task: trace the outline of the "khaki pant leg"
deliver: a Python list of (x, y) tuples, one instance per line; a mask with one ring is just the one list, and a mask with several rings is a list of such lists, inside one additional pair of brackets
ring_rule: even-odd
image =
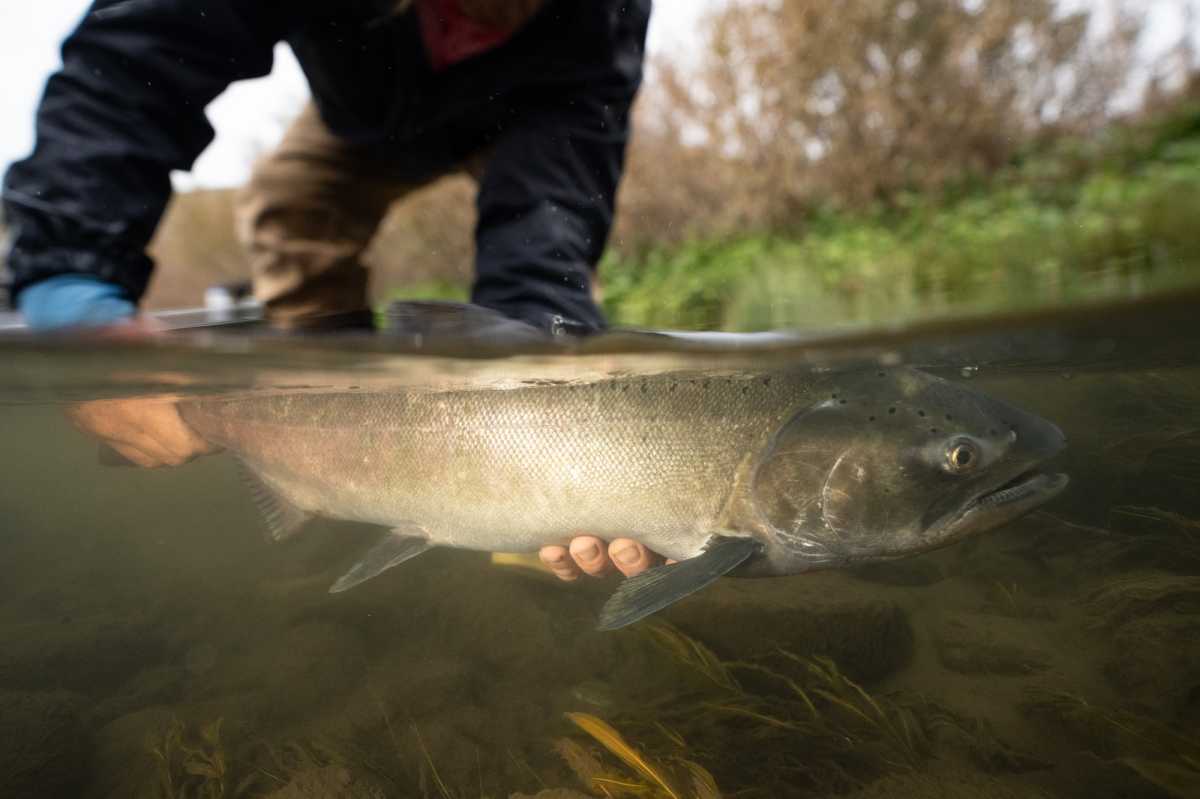
[(359, 260), (392, 202), (417, 187), (386, 178), (387, 169), (330, 134), (310, 102), (287, 132), (277, 149), (258, 163), (247, 186), (240, 192), (235, 208), (237, 236), (249, 254), (255, 296), (272, 322), (284, 325), (302, 323), (302, 318), (367, 309), (367, 272)]

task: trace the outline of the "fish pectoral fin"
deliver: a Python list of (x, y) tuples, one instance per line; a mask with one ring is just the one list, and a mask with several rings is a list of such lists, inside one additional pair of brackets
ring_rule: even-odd
[(709, 585), (761, 551), (761, 544), (750, 538), (716, 537), (701, 555), (677, 563), (657, 567), (624, 581), (601, 609), (598, 630), (614, 630), (624, 627), (642, 619)]
[(432, 548), (423, 529), (414, 525), (392, 529), (374, 546), (348, 571), (330, 587), (329, 593), (339, 593), (377, 576), (384, 571), (419, 555)]
[(263, 519), (269, 538), (274, 541), (282, 541), (296, 534), (303, 525), (312, 518), (312, 514), (301, 509), (281, 495), (260, 476), (250, 464), (243, 460), (237, 459), (243, 481), (250, 490), (251, 496)]

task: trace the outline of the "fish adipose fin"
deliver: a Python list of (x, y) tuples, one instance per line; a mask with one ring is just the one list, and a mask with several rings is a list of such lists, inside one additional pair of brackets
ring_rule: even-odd
[(313, 516), (283, 497), (260, 477), (249, 464), (239, 459), (238, 462), (243, 480), (249, 488), (253, 501), (262, 515), (270, 540), (281, 541), (293, 536)]
[(627, 626), (648, 616), (707, 586), (761, 551), (761, 545), (753, 539), (717, 537), (701, 555), (673, 564), (656, 567), (624, 581), (601, 609), (598, 630), (614, 630)]
[(377, 576), (384, 571), (419, 555), (432, 548), (422, 527), (412, 526), (395, 528), (365, 554), (363, 558), (333, 584), (329, 590), (330, 593), (339, 593)]

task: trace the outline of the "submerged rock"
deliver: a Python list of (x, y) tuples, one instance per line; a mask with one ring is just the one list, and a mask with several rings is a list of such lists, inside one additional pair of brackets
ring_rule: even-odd
[(0, 692), (0, 796), (21, 799), (25, 797), (76, 797), (84, 775), (80, 767), (86, 739), (81, 719), (84, 702), (81, 696), (63, 691), (46, 692)]
[(1048, 664), (1046, 656), (1022, 642), (1023, 629), (1004, 620), (982, 615), (960, 615), (949, 618), (942, 624), (935, 635), (935, 647), (941, 664), (946, 668), (965, 675), (1018, 675), (1035, 673), (1044, 670)]
[(1112, 637), (1112, 650), (1102, 670), (1106, 678), (1133, 705), (1156, 716), (1192, 722), (1200, 718), (1200, 620), (1195, 616), (1168, 612), (1131, 621), (1121, 626)]
[(177, 716), (172, 709), (160, 706), (143, 709), (118, 718), (102, 727), (94, 738), (86, 796), (90, 799), (160, 799), (160, 770), (150, 750), (153, 742), (162, 738), (163, 731), (169, 728)]
[(264, 639), (248, 650), (213, 658), (213, 664), (198, 680), (196, 698), (243, 697), (249, 714), (263, 722), (285, 724), (303, 718), (324, 705), (337, 700), (359, 684), (366, 667), (364, 647), (360, 637), (350, 628), (324, 623), (310, 623), (296, 626)]
[(180, 699), (185, 685), (185, 675), (178, 670), (165, 666), (154, 666), (140, 672), (122, 686), (117, 692), (95, 704), (88, 715), (89, 723), (96, 726), (106, 724), (116, 718), (150, 706), (172, 703)]

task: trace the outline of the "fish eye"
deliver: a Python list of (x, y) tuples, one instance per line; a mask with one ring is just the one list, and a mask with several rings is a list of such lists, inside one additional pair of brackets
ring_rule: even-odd
[(956, 473), (963, 473), (974, 469), (980, 459), (979, 449), (971, 442), (963, 439), (958, 439), (951, 443), (946, 452), (946, 466), (949, 471)]

